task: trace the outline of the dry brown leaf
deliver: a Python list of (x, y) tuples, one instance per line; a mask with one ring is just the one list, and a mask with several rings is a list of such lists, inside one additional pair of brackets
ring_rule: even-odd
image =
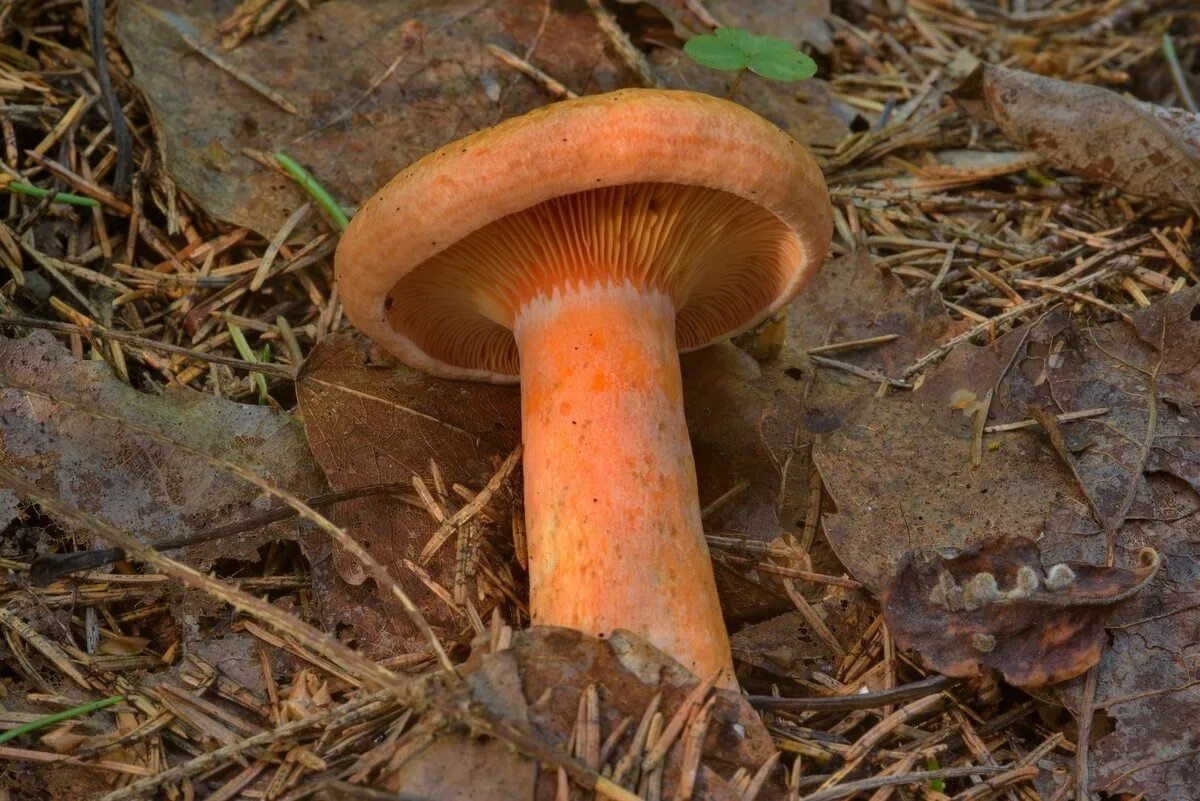
[(1096, 86), (1059, 80), (988, 64), (975, 73), (956, 93), (976, 114), (991, 117), (1009, 140), (1039, 153), (1055, 166), (1094, 181), (1116, 185), (1129, 192), (1193, 204), (1200, 196), (1200, 117), (1184, 110), (1149, 104)]
[(953, 321), (948, 315), (940, 294), (935, 290), (925, 289), (910, 291), (897, 279), (876, 268), (865, 248), (842, 258), (826, 262), (797, 301), (789, 309), (788, 326), (797, 348), (809, 348), (893, 334), (899, 338), (882, 346), (863, 347), (826, 354), (840, 361), (879, 371), (893, 378), (900, 378), (900, 369), (965, 329), (965, 323)]
[[(297, 381), (297, 398), (311, 449), (335, 491), (379, 482), (409, 484), (415, 475), (433, 487), (430, 460), (435, 460), (447, 486), (457, 482), (478, 492), (496, 470), (499, 463), (519, 442), (519, 394), (515, 388), (440, 380), (392, 363), (370, 364), (367, 353), (347, 336), (333, 336), (312, 351)], [(425, 642), (394, 599), (381, 597), (357, 560), (339, 552), (332, 554), (328, 540), (312, 538), (306, 544), (328, 626), (344, 626), (360, 648), (377, 657), (424, 650)], [(396, 496), (378, 496), (345, 503), (350, 533), (389, 569), (443, 637), (458, 640), (467, 623), (461, 612), (453, 611), (405, 565), (405, 559), (417, 564), (423, 548), (439, 525), (428, 513)], [(455, 548), (453, 540), (442, 547), (425, 568), (443, 588), (453, 586)], [(493, 503), (508, 519), (505, 499), (513, 497), (513, 489)], [(513, 487), (519, 492), (519, 469)], [(463, 503), (456, 496), (454, 510)]]
[[(493, 653), (481, 642), (462, 669), (471, 688), (472, 699), (497, 717), (536, 734), (552, 747), (566, 751), (576, 727), (581, 696), (590, 685), (596, 685), (600, 744), (628, 717), (634, 722), (616, 742), (608, 763), (615, 763), (629, 748), (638, 722), (656, 694), (662, 693), (659, 709), (669, 721), (700, 682), (672, 659), (635, 636), (620, 630), (603, 640), (562, 628), (537, 627), (513, 634), (512, 647)], [(428, 743), (407, 752), (388, 743), (401, 757), (393, 760), (389, 770), (373, 779), (374, 785), (430, 798), (480, 799), (556, 799), (556, 770), (536, 770), (535, 763), (493, 740), (476, 738), (448, 728), (436, 733)], [(735, 801), (739, 797), (722, 778), (744, 768), (753, 774), (776, 750), (758, 714), (738, 692), (712, 690), (711, 718), (703, 743), (703, 762), (694, 798), (712, 801)], [(677, 742), (666, 757), (661, 798), (673, 798), (679, 780), (682, 746)], [(758, 799), (786, 798), (782, 768), (775, 769)]]
[[(542, 88), (497, 61), (485, 48), (492, 43), (526, 56), (528, 60), (577, 93), (597, 93), (632, 84), (633, 77), (590, 12), (535, 0), (450, 0), (407, 0), (385, 3), (362, 0), (330, 0), (221, 56), (234, 68), (279, 95), (299, 111), (292, 114), (196, 52), (182, 37), (216, 46), (220, 16), (207, 5), (167, 0), (139, 0), (118, 5), (118, 34), (161, 135), (168, 170), (180, 187), (213, 215), (271, 237), (305, 197), (289, 178), (246, 157), (242, 150), (283, 151), (310, 168), (319, 181), (344, 202), (360, 203), (413, 160), (457, 138), (550, 101)], [(806, 82), (807, 102), (797, 101), (794, 87), (754, 78), (745, 81), (739, 99), (804, 141), (836, 145), (846, 128), (828, 109), (828, 93), (819, 82)], [(653, 68), (665, 85), (723, 94), (732, 75), (701, 69), (675, 48), (657, 48), (664, 61)]]
[[(1156, 798), (1187, 798), (1185, 778), (1200, 770), (1196, 747), (1178, 740), (1172, 721), (1200, 716), (1200, 696), (1189, 668), (1200, 654), (1197, 546), (1200, 528), (1200, 290), (1181, 291), (1134, 315), (1134, 325), (1076, 326), (1062, 309), (1007, 335), (988, 348), (956, 348), (917, 391), (867, 402), (846, 424), (818, 442), (815, 457), (839, 512), (824, 519), (829, 538), (849, 571), (878, 593), (892, 582), (905, 552), (947, 547), (966, 549), (999, 536), (1014, 535), (1038, 540), (1042, 561), (1104, 565), (1109, 531), (1114, 532), (1115, 566), (1133, 568), (1143, 545), (1155, 548), (1164, 564), (1151, 585), (1118, 607), (1109, 625), (1112, 646), (1101, 654), (1096, 705), (1115, 720), (1115, 728), (1091, 750), (1095, 787), (1147, 793)], [(971, 422), (947, 405), (954, 391), (966, 388), (981, 396), (994, 389), (991, 423), (1024, 420), (1029, 405), (1055, 413), (1102, 407), (1111, 410), (1105, 416), (1061, 425), (1068, 466), (1043, 433), (1029, 429), (986, 436), (982, 466), (970, 468)], [(1070, 707), (1079, 709), (1079, 681), (1056, 691)]]
[[(106, 363), (76, 360), (51, 334), (38, 332), (18, 341), (0, 337), (0, 464), (15, 470), (72, 506), (98, 516), (149, 543), (194, 533), (274, 507), (255, 487), (194, 455), (130, 429), (124, 422), (147, 428), (205, 453), (252, 470), (278, 486), (305, 496), (318, 493), (323, 485), (298, 425), (287, 415), (171, 386), (160, 396), (139, 392), (115, 378)], [(174, 555), (204, 570), (221, 558), (257, 561), (257, 547), (272, 537), (297, 537), (296, 523), (284, 522), (229, 538), (188, 548)]]
[(1138, 571), (1076, 563), (1043, 566), (1035, 542), (1022, 537), (1002, 536), (986, 540), (970, 550), (937, 554), (907, 551), (893, 580), (886, 586), (882, 601), (889, 629), (900, 647), (916, 649), (931, 669), (953, 677), (976, 677), (984, 667), (1000, 671), (1009, 683), (1026, 688), (1040, 687), (1079, 676), (1097, 662), (1105, 642), (1104, 624), (1118, 602), (1136, 593), (1153, 574), (1150, 569)]

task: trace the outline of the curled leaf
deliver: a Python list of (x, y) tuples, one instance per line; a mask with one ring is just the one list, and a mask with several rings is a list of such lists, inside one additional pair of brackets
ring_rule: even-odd
[(974, 115), (992, 119), (1008, 139), (1040, 154), (1054, 166), (1094, 181), (1113, 184), (1129, 192), (1188, 203), (1200, 195), (1200, 116), (1182, 110), (1146, 103), (1100, 87), (1066, 81), (992, 65), (979, 68), (955, 94)]
[(1097, 663), (1105, 640), (1104, 624), (1114, 606), (1142, 589), (1158, 571), (1158, 555), (1149, 550), (1142, 570), (1062, 562), (1045, 568), (1033, 540), (1012, 535), (993, 538), (970, 550), (943, 549), (933, 558), (928, 552), (910, 551), (902, 559), (897, 576), (884, 587), (883, 608), (889, 629), (901, 647), (915, 649), (929, 667), (952, 677), (972, 677), (987, 667), (1001, 672), (1009, 683), (1022, 687), (1040, 687), (1078, 676)]

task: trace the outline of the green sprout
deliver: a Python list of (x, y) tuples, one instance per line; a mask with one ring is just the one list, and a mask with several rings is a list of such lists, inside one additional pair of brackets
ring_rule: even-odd
[[(269, 346), (264, 349), (261, 357), (256, 355), (249, 344), (241, 327), (231, 320), (227, 320), (227, 327), (235, 347), (242, 359), (250, 364), (270, 362), (270, 353)], [(262, 373), (250, 370), (257, 389), (260, 405), (265, 405), (269, 397), (267, 379)]]
[(321, 205), (334, 221), (340, 230), (344, 231), (349, 223), (347, 215), (325, 188), (303, 166), (286, 154), (279, 152), (274, 155), (276, 160), (303, 189), (307, 192)]
[[(945, 781), (941, 779), (931, 779), (929, 783), (930, 789), (937, 793), (945, 793)], [(938, 770), (940, 766), (936, 756), (931, 755), (926, 758), (926, 770), (931, 772)]]
[(713, 35), (696, 36), (685, 43), (684, 51), (691, 59), (700, 65), (719, 70), (737, 70), (738, 74), (728, 92), (731, 97), (746, 69), (770, 80), (789, 82), (813, 77), (817, 71), (816, 63), (788, 41), (774, 37), (760, 36), (737, 28), (717, 28)]

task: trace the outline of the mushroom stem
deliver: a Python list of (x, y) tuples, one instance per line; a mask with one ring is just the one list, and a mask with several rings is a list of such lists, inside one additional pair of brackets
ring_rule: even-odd
[(569, 627), (602, 637), (621, 627), (639, 634), (702, 677), (724, 669), (724, 684), (733, 685), (731, 655), (702, 526), (694, 462), (685, 421), (673, 302), (666, 293), (624, 285), (575, 288), (537, 297), (520, 310), (514, 328), (520, 355), (527, 532), (530, 560), (531, 612), (534, 623)]

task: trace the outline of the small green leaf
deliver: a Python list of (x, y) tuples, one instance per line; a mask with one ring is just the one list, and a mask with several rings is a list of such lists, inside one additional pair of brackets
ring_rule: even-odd
[(735, 28), (723, 27), (717, 28), (714, 32), (715, 36), (722, 41), (731, 45), (748, 55), (754, 53), (754, 40), (758, 38), (751, 32)]
[(761, 36), (736, 28), (717, 28), (713, 35), (694, 37), (685, 44), (684, 50), (692, 59), (703, 66), (723, 70), (741, 70), (747, 68), (766, 78), (782, 81), (793, 81), (812, 77), (816, 72), (816, 64), (807, 56), (798, 50), (788, 41), (775, 37)]
[(749, 63), (749, 56), (736, 46), (713, 35), (705, 35), (689, 39), (684, 46), (685, 53), (694, 61), (703, 66), (720, 70), (740, 70), (746, 68)]
[(776, 52), (794, 52), (796, 49), (792, 43), (776, 37), (752, 35), (752, 40), (748, 45), (742, 48), (750, 55), (755, 55)]
[(751, 71), (770, 79), (781, 81), (794, 81), (813, 77), (818, 70), (814, 61), (803, 53), (795, 50), (785, 51), (773, 51), (761, 52), (753, 56), (747, 65)]

